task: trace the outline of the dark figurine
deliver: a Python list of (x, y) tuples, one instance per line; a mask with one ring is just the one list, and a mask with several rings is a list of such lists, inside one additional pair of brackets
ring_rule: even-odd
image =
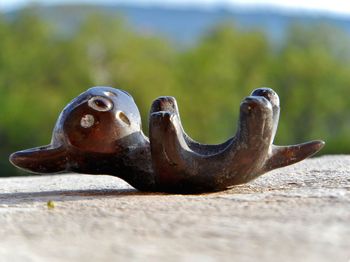
[(17, 152), (10, 156), (11, 163), (20, 168), (33, 173), (60, 173), (73, 172), (89, 174), (107, 174), (119, 177), (139, 190), (180, 193), (198, 193), (224, 190), (235, 185), (246, 183), (271, 170), (296, 163), (318, 152), (324, 145), (324, 141), (316, 141), (290, 146), (276, 146), (272, 144), (276, 133), (279, 117), (279, 97), (273, 90), (268, 88), (258, 88), (240, 104), (240, 115), (236, 135), (220, 145), (205, 145), (192, 140), (183, 130), (175, 97), (161, 97), (154, 101), (151, 108), (149, 124), (150, 140), (141, 131), (141, 118), (137, 107), (132, 97), (124, 91), (107, 87), (94, 87), (83, 93), (67, 105), (59, 117), (53, 132), (52, 140), (49, 145)]

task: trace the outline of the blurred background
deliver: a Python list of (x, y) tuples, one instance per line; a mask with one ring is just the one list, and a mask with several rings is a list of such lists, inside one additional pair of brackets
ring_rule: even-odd
[(141, 111), (145, 134), (148, 129), (148, 112), (153, 99), (164, 94), (177, 97), (184, 127), (194, 139), (207, 143), (221, 143), (235, 132), (240, 101), (255, 88), (263, 86), (272, 87), (281, 97), (281, 119), (275, 142), (279, 144), (293, 144), (312, 139), (324, 139), (327, 143), (321, 154), (337, 154), (350, 153), (350, 5), (345, 1), (241, 1), (237, 0), (147, 1), (137, 0), (131, 1), (19, 1), (0, 0), (0, 176), (24, 175), (8, 163), (8, 156), (11, 152), (49, 143), (53, 127), (60, 112), (69, 101), (88, 88), (97, 85), (111, 86), (127, 90), (135, 99)]

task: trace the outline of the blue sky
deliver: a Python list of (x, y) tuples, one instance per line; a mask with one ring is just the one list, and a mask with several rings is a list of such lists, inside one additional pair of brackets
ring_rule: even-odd
[(67, 3), (126, 3), (147, 5), (152, 4), (158, 4), (168, 6), (184, 6), (188, 5), (201, 7), (204, 8), (209, 8), (218, 5), (228, 6), (237, 4), (248, 7), (260, 5), (267, 5), (280, 8), (284, 8), (296, 10), (296, 11), (301, 10), (320, 11), (330, 13), (334, 13), (350, 15), (350, 0), (331, 0), (333, 1), (325, 0), (288, 0), (290, 1), (282, 0), (0, 0), (0, 9), (6, 10), (18, 7), (32, 2), (48, 4)]

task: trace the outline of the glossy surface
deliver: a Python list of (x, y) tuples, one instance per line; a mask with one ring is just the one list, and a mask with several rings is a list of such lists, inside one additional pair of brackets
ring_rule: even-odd
[(32, 173), (52, 173), (73, 172), (91, 174), (107, 174), (120, 177), (139, 190), (181, 193), (197, 193), (224, 190), (235, 185), (248, 182), (270, 170), (296, 163), (318, 152), (324, 145), (324, 141), (315, 141), (293, 146), (276, 146), (272, 144), (277, 130), (280, 110), (278, 95), (270, 88), (258, 88), (240, 104), (240, 115), (236, 134), (224, 143), (217, 145), (204, 145), (193, 140), (184, 132), (175, 98), (171, 97), (161, 97), (154, 101), (151, 108), (149, 126), (150, 140), (141, 131), (141, 119), (138, 109), (131, 96), (123, 90), (106, 87), (96, 87), (88, 90), (79, 96), (66, 106), (57, 121), (50, 145), (17, 152), (10, 156), (10, 161), (16, 166)]

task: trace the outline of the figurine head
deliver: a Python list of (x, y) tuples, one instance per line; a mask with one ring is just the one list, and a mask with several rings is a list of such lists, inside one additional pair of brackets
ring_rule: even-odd
[(57, 120), (53, 133), (50, 145), (17, 152), (10, 156), (10, 161), (16, 166), (31, 172), (40, 173), (69, 171), (71, 167), (76, 166), (77, 158), (82, 158), (91, 154), (112, 154), (117, 155), (122, 152), (131, 145), (138, 142), (134, 135), (135, 133), (143, 135), (141, 129), (141, 120), (139, 111), (132, 97), (126, 92), (121, 90), (108, 87), (94, 87), (89, 89), (70, 102), (64, 109)]

